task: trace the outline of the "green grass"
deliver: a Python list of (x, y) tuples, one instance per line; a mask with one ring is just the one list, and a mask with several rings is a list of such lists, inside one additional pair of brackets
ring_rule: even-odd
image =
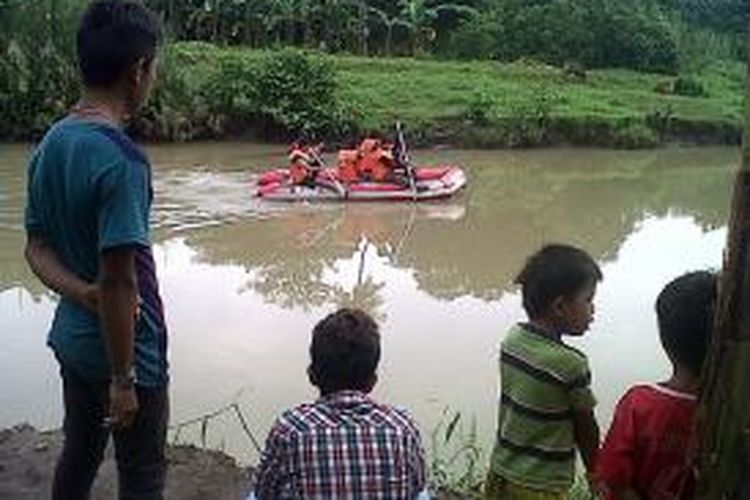
[[(584, 80), (576, 81), (558, 68), (529, 61), (512, 63), (443, 61), (408, 58), (368, 58), (349, 56), (322, 56), (330, 58), (336, 70), (340, 98), (356, 111), (359, 131), (390, 131), (395, 120), (402, 120), (412, 132), (429, 142), (444, 138), (451, 142), (485, 145), (528, 145), (566, 142), (570, 143), (631, 146), (652, 145), (668, 140), (719, 142), (737, 142), (742, 131), (744, 70), (740, 63), (716, 62), (697, 75), (689, 75), (703, 86), (706, 96), (690, 97), (661, 93), (656, 89), (672, 81), (675, 77), (617, 69), (589, 71)], [(197, 88), (224, 58), (236, 59), (245, 64), (256, 64), (264, 52), (238, 48), (219, 48), (208, 43), (177, 43), (175, 50), (191, 87)], [(663, 130), (651, 120), (657, 115), (668, 118)], [(477, 108), (485, 110), (480, 124), (475, 118)]]
[(691, 98), (659, 94), (655, 90), (659, 82), (668, 77), (621, 70), (590, 71), (584, 82), (572, 82), (557, 68), (542, 65), (506, 64), (491, 62), (443, 62), (408, 59), (396, 60), (341, 57), (336, 59), (343, 96), (364, 104), (372, 114), (367, 117), (367, 127), (381, 127), (396, 118), (418, 121), (461, 117), (473, 93), (480, 90), (493, 97), (497, 104), (493, 111), (500, 117), (509, 115), (514, 107), (521, 106), (533, 99), (536, 93), (547, 92), (555, 96), (552, 115), (570, 117), (596, 117), (611, 118), (638, 117), (670, 106), (678, 119), (741, 122), (743, 73), (741, 64), (717, 64), (699, 79), (707, 89), (707, 98)]

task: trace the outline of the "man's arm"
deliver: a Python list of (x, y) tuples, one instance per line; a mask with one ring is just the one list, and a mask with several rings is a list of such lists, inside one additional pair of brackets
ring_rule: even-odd
[(590, 478), (593, 475), (596, 463), (596, 458), (598, 453), (600, 440), (600, 432), (593, 410), (575, 410), (573, 415), (574, 433), (575, 440), (585, 466), (587, 474)]
[(285, 487), (289, 487), (290, 480), (287, 461), (289, 455), (289, 451), (282, 427), (277, 421), (269, 433), (261, 459), (260, 463), (256, 471), (254, 489), (254, 494), (258, 500), (264, 500), (278, 498), (280, 497)]
[(55, 249), (42, 236), (28, 235), (25, 251), (25, 257), (31, 269), (44, 285), (60, 295), (70, 299), (94, 312), (98, 312), (98, 288), (96, 284), (89, 283), (79, 277), (72, 272), (61, 262)]
[(132, 422), (138, 407), (132, 379), (130, 377), (132, 368), (135, 330), (135, 316), (133, 312), (137, 306), (137, 280), (135, 270), (135, 249), (131, 246), (123, 246), (106, 250), (101, 255), (99, 265), (99, 313), (111, 368), (110, 401), (110, 424), (117, 426), (129, 426)]

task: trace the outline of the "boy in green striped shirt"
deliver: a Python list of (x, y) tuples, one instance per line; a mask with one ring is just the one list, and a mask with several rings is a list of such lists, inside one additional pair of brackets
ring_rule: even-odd
[(584, 334), (593, 319), (593, 298), (602, 274), (596, 262), (582, 250), (567, 245), (549, 245), (530, 257), (515, 281), (522, 286), (523, 305), (530, 321), (513, 326), (501, 344), (500, 366), (501, 388), (497, 435), (486, 486), (486, 499), (549, 500), (565, 499), (574, 479), (576, 449), (582, 457), (587, 473), (593, 473), (599, 442), (599, 430), (593, 411), (596, 402), (590, 388), (591, 376), (586, 355), (562, 342), (562, 335), (580, 336)]

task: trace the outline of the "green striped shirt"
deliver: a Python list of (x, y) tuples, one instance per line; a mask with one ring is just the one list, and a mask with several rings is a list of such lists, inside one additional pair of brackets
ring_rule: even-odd
[(491, 461), (492, 471), (512, 482), (531, 488), (550, 491), (568, 490), (573, 483), (575, 466), (575, 446), (572, 415), (574, 410), (590, 410), (597, 404), (590, 388), (591, 378), (587, 359), (583, 353), (552, 338), (530, 324), (513, 326), (502, 343), (500, 360), (501, 394), (499, 409), (497, 438)]

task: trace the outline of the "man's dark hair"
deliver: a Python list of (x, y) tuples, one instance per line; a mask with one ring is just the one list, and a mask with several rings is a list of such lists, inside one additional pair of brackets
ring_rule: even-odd
[(553, 244), (546, 246), (527, 259), (524, 267), (515, 280), (515, 283), (522, 285), (523, 306), (530, 318), (536, 318), (544, 314), (555, 299), (562, 296), (569, 297), (602, 279), (602, 273), (596, 262), (584, 251), (571, 246), (559, 244)]
[(706, 271), (688, 273), (677, 278), (665, 286), (657, 298), (656, 308), (661, 342), (672, 363), (682, 366), (695, 376), (699, 376), (707, 353), (713, 324), (717, 294), (717, 279), (716, 274)]
[(97, 0), (88, 7), (82, 16), (77, 33), (77, 47), (78, 65), (85, 84), (91, 87), (107, 87), (111, 85), (139, 59), (144, 58), (149, 62), (155, 57), (162, 40), (162, 27), (159, 17), (136, 0)]
[(374, 378), (380, 355), (380, 337), (377, 324), (370, 316), (359, 310), (345, 308), (329, 315), (318, 323), (314, 328), (310, 348), (311, 364), (310, 368), (314, 383), (322, 392), (327, 393), (342, 390), (369, 390)]

